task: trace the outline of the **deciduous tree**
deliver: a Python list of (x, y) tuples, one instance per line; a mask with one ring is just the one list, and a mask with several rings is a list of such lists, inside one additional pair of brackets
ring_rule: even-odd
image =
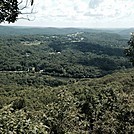
[[(27, 0), (25, 1), (21, 0), (19, 3), (19, 0), (1, 0), (0, 3), (0, 23), (4, 22), (13, 23), (18, 19), (18, 15), (21, 14), (23, 14), (22, 11), (29, 6), (33, 6), (34, 0)], [(20, 6), (23, 5), (25, 6)]]
[(131, 37), (129, 41), (128, 42), (129, 47), (125, 50), (126, 57), (127, 56), (128, 56), (130, 60), (130, 62), (132, 62), (133, 67), (134, 65), (134, 33), (131, 33)]

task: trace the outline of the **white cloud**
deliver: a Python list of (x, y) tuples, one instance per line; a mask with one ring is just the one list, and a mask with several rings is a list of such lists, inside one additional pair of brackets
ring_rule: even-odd
[(89, 5), (90, 8), (94, 8), (98, 7), (98, 5), (102, 2), (104, 1), (102, 0), (90, 0)]
[[(134, 0), (39, 0), (35, 1), (35, 11), (37, 11), (36, 15), (35, 13), (36, 18), (35, 20), (31, 22), (27, 22), (25, 20), (25, 24), (29, 25), (31, 23), (31, 25), (35, 25), (40, 26), (41, 24), (45, 26), (56, 26), (61, 27), (59, 26), (63, 26), (90, 27), (112, 27), (121, 26), (119, 27), (126, 26), (131, 26), (131, 28), (134, 24), (130, 21), (134, 21)], [(23, 21), (18, 21), (17, 24), (21, 23)], [(129, 19), (129, 21), (125, 20)]]
[(38, 11), (38, 15), (46, 17), (48, 16), (53, 17), (66, 17), (66, 19), (72, 18), (70, 19), (72, 19), (80, 15), (80, 17), (82, 13), (86, 11), (85, 10), (89, 7), (88, 6), (87, 2), (85, 2), (81, 0), (70, 0), (66, 1), (60, 0), (43, 0), (45, 1), (41, 0), (43, 1), (37, 5), (39, 6), (36, 8), (40, 9)]
[[(92, 9), (91, 7), (88, 12), (90, 17), (90, 15), (92, 16), (94, 15), (95, 17), (100, 15), (102, 18), (102, 16), (105, 17), (114, 17), (114, 18), (116, 17), (129, 15), (133, 12), (134, 8), (133, 10), (134, 5), (134, 1), (130, 0), (97, 0), (97, 2), (95, 5), (95, 0), (94, 0), (89, 1), (93, 3)], [(90, 8), (90, 4), (89, 2), (89, 6)], [(94, 1), (94, 3), (92, 2)]]

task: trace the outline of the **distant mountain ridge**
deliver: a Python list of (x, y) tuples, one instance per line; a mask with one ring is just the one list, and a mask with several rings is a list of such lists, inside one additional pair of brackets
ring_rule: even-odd
[(130, 33), (133, 32), (134, 32), (134, 28), (128, 28), (130, 29), (125, 29), (119, 32), (119, 34), (123, 35), (124, 36), (130, 37)]
[(48, 34), (53, 35), (68, 34), (78, 32), (86, 32), (99, 33), (103, 32), (110, 33), (115, 33), (128, 38), (130, 36), (130, 32), (133, 32), (134, 30), (134, 28), (126, 29), (97, 29), (81, 28), (62, 28), (46, 27), (47, 28), (43, 27), (44, 28), (38, 27), (28, 27), (12, 26), (2, 26), (1, 24), (0, 29), (0, 35), (26, 35), (41, 34)]
[(15, 26), (16, 27), (12, 26), (0, 26), (0, 35), (3, 34), (11, 34), (11, 33), (15, 35), (16, 34), (21, 34), (19, 35), (24, 34), (24, 35), (29, 34), (33, 34), (31, 35), (36, 34), (48, 34), (52, 35), (56, 34), (57, 35), (64, 34), (68, 34), (78, 32), (96, 32), (94, 33), (99, 32), (103, 32), (103, 30), (96, 29), (92, 29), (78, 28), (62, 28), (48, 27), (44, 28), (46, 27), (40, 28), (42, 27), (23, 27), (17, 26), (19, 27)]

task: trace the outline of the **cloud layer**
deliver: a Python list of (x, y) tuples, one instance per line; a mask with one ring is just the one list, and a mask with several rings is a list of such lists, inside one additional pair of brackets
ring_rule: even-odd
[[(78, 27), (124, 27), (128, 26), (132, 27), (133, 26), (134, 18), (134, 0), (37, 0), (35, 4), (35, 8), (34, 10), (38, 12), (35, 15), (36, 18), (34, 22), (30, 22), (34, 25), (40, 26), (42, 23), (42, 26), (56, 26), (60, 27), (60, 26), (64, 27), (68, 26), (73, 27), (75, 26)], [(17, 24), (20, 22), (21, 24), (20, 20)], [(25, 21), (22, 22), (25, 23)]]

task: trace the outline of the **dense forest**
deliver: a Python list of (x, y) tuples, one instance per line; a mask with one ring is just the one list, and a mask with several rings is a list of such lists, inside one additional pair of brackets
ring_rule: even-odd
[(133, 109), (134, 99), (134, 69), (130, 69), (126, 71), (122, 71), (105, 76), (101, 78), (85, 78), (80, 80), (72, 79), (55, 79), (48, 76), (41, 76), (41, 74), (37, 74), (29, 73), (25, 74), (19, 73), (7, 73), (1, 72), (0, 101), (0, 134), (18, 133), (43, 134), (81, 134), (86, 134), (90, 133), (97, 134), (103, 133), (112, 134), (116, 133), (125, 134), (132, 134), (134, 129), (134, 113)]
[[(123, 50), (127, 47), (128, 38), (125, 36), (118, 33), (122, 33), (118, 30), (115, 32), (117, 33), (99, 30), (99, 31), (89, 29), (84, 31), (80, 29), (68, 29), (65, 34), (66, 29), (62, 29), (63, 34), (51, 34), (53, 29), (50, 28), (49, 34), (43, 33), (45, 34), (40, 33), (30, 34), (23, 32), (21, 34), (16, 34), (10, 35), (7, 33), (0, 34), (0, 133), (3, 134), (113, 134), (117, 133), (122, 134), (130, 134), (134, 133), (134, 70), (131, 64), (125, 55)], [(13, 32), (17, 33), (17, 30)]]
[(43, 74), (47, 74), (47, 75), (77, 78), (94, 77), (100, 77), (113, 72), (116, 70), (123, 69), (131, 67), (131, 65), (128, 61), (124, 54), (124, 48), (127, 47), (127, 41), (128, 40), (117, 34), (109, 33), (97, 33), (79, 32), (72, 33), (65, 35), (20, 35), (8, 36), (8, 35), (0, 37), (0, 58), (1, 56), (0, 63), (0, 71), (27, 71), (33, 69), (37, 72), (41, 70)]

